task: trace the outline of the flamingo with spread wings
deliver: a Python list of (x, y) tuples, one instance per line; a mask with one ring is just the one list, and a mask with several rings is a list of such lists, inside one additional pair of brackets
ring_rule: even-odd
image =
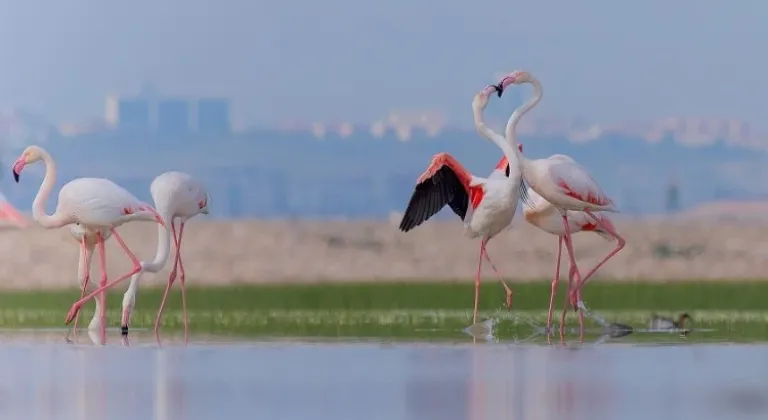
[[(474, 176), (455, 159), (447, 153), (440, 153), (434, 156), (426, 172), (420, 176), (399, 227), (401, 231), (407, 232), (422, 224), (447, 205), (465, 222), (465, 236), (472, 238), (481, 237), (479, 262), (475, 282), (475, 292), (473, 316), (473, 323), (477, 323), (477, 316), (480, 280), (483, 257), (487, 260), (505, 288), (507, 309), (511, 308), (512, 300), (512, 292), (491, 261), (485, 249), (488, 241), (510, 225), (516, 211), (520, 195), (526, 195), (522, 181), (521, 166), (512, 164), (508, 175), (502, 179), (486, 179)], [(487, 106), (491, 94), (499, 91), (498, 86), (488, 86), (475, 96), (473, 103), (473, 111), (476, 129), (485, 137), (497, 144), (503, 151), (509, 162), (517, 163), (517, 150), (510, 147), (503, 137), (491, 132), (484, 123), (482, 113)]]
[[(613, 202), (583, 167), (566, 155), (553, 155), (548, 158), (532, 160), (521, 155), (518, 161), (522, 164), (524, 177), (530, 188), (555, 208), (558, 212), (563, 226), (564, 240), (569, 257), (573, 276), (569, 280), (569, 296), (573, 306), (580, 309), (584, 307), (581, 297), (581, 291), (586, 278), (582, 279), (575, 259), (571, 235), (572, 229), (568, 219), (569, 212), (583, 212), (593, 220), (598, 228), (614, 238), (623, 247), (624, 241), (610, 224), (594, 212), (617, 212)], [(510, 144), (516, 145), (515, 129), (521, 117), (539, 103), (543, 94), (542, 84), (527, 71), (515, 71), (503, 77), (497, 86), (501, 94), (509, 85), (529, 83), (534, 87), (534, 96), (513, 112), (508, 121), (505, 131), (505, 137)], [(583, 310), (579, 310), (580, 335), (583, 339)], [(589, 273), (589, 276), (609, 258), (616, 254), (622, 248), (618, 248)]]

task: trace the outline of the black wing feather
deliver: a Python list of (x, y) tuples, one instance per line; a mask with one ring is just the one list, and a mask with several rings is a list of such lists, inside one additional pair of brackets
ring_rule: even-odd
[(399, 227), (401, 231), (406, 232), (423, 223), (441, 210), (447, 204), (463, 220), (466, 215), (469, 199), (466, 190), (457, 176), (449, 166), (443, 166), (431, 177), (418, 184), (412, 195)]

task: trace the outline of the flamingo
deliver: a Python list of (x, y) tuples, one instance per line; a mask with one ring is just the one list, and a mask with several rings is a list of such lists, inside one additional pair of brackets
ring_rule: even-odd
[[(180, 250), (184, 228), (186, 221), (199, 214), (209, 214), (208, 205), (208, 194), (203, 185), (190, 175), (181, 172), (171, 171), (162, 174), (155, 178), (150, 187), (151, 194), (157, 210), (164, 220), (170, 221), (176, 252), (174, 262), (157, 316), (154, 329), (157, 336), (163, 311), (169, 291), (176, 278), (178, 268), (181, 287), (185, 343), (188, 335), (188, 324), (185, 293), (185, 274)], [(163, 226), (158, 226), (158, 242), (156, 255), (152, 261), (140, 262), (141, 269), (131, 277), (130, 284), (123, 298), (123, 304), (121, 331), (122, 335), (127, 335), (129, 326), (131, 312), (135, 304), (135, 298), (140, 277), (143, 272), (157, 273), (163, 268), (168, 258), (170, 246), (170, 231)], [(179, 228), (177, 233), (175, 222), (176, 218), (180, 219)]]
[(496, 86), (488, 86), (475, 96), (472, 105), (476, 130), (499, 146), (509, 161), (513, 163), (509, 175), (500, 179), (486, 179), (474, 176), (455, 159), (447, 153), (440, 153), (434, 156), (427, 170), (418, 178), (416, 186), (400, 224), (399, 230), (407, 232), (423, 223), (439, 211), (447, 204), (464, 222), (464, 233), (466, 237), (473, 238), (481, 237), (479, 262), (475, 282), (475, 291), (473, 315), (473, 324), (477, 322), (480, 279), (483, 257), (487, 260), (498, 277), (506, 293), (506, 307), (510, 310), (512, 302), (512, 291), (498, 272), (487, 253), (486, 248), (488, 241), (510, 225), (517, 208), (519, 196), (525, 196), (524, 184), (521, 190), (522, 178), (521, 167), (518, 163), (516, 150), (512, 149), (502, 136), (494, 133), (484, 124), (482, 114), (488, 104), (490, 95), (501, 90)]
[[(624, 243), (624, 239), (618, 235), (613, 227), (606, 223), (594, 212), (618, 212), (612, 201), (585, 169), (571, 158), (565, 155), (553, 155), (548, 158), (532, 160), (525, 158), (521, 152), (516, 164), (522, 166), (524, 178), (531, 189), (548, 202), (559, 212), (563, 226), (564, 240), (569, 257), (573, 276), (569, 276), (569, 296), (574, 309), (585, 307), (581, 299), (581, 290), (584, 284), (575, 261), (571, 233), (571, 226), (568, 220), (568, 212), (583, 212), (591, 218), (599, 229), (612, 237), (620, 243)], [(515, 128), (521, 117), (539, 103), (543, 94), (542, 84), (529, 72), (517, 70), (503, 77), (497, 86), (501, 95), (508, 85), (529, 83), (534, 87), (534, 96), (513, 112), (508, 121), (505, 131), (505, 137), (510, 144), (517, 145), (515, 137)], [(583, 310), (579, 310), (580, 335), (583, 339)], [(594, 269), (598, 268), (619, 251), (615, 250)]]
[[(139, 200), (126, 190), (108, 179), (100, 178), (77, 178), (65, 184), (59, 192), (56, 210), (52, 215), (45, 214), (45, 204), (53, 189), (56, 177), (56, 165), (50, 154), (41, 147), (33, 145), (26, 148), (13, 165), (12, 170), (15, 181), (19, 182), (20, 175), (25, 166), (42, 160), (46, 167), (44, 178), (32, 205), (33, 219), (44, 228), (51, 229), (77, 223), (90, 232), (97, 232), (96, 244), (99, 249), (101, 273), (100, 288), (76, 302), (67, 315), (65, 323), (69, 324), (77, 314), (84, 303), (98, 295), (100, 300), (101, 338), (102, 345), (106, 343), (105, 316), (105, 289), (131, 276), (140, 270), (139, 261), (117, 232), (116, 227), (132, 221), (154, 221), (165, 226), (165, 221), (154, 208)], [(104, 238), (101, 233), (102, 229), (108, 229), (134, 264), (134, 268), (127, 274), (108, 283), (107, 278)], [(83, 235), (81, 243), (86, 247), (87, 235)]]
[[(546, 232), (558, 237), (558, 250), (554, 277), (552, 282), (546, 329), (550, 330), (555, 295), (559, 281), (562, 246), (565, 232), (559, 211), (550, 203), (533, 190), (531, 188), (528, 192), (528, 199), (523, 202), (524, 208), (523, 212), (525, 220), (532, 225)], [(614, 237), (606, 230), (599, 226), (586, 212), (572, 211), (567, 214), (568, 223), (571, 233), (586, 232), (594, 232), (606, 240), (613, 241)], [(620, 251), (625, 245), (624, 238), (618, 238), (616, 248), (590, 270), (584, 277), (583, 282), (585, 282), (610, 258)], [(597, 216), (602, 220), (603, 224), (615, 230), (614, 224), (608, 216), (602, 213)], [(496, 168), (509, 168), (506, 157), (502, 157)], [(505, 176), (504, 170), (496, 170), (492, 176)], [(574, 274), (574, 266), (570, 266), (569, 283)], [(563, 327), (566, 312), (565, 307), (561, 319), (561, 327)], [(518, 149), (523, 152), (522, 144), (518, 144)]]

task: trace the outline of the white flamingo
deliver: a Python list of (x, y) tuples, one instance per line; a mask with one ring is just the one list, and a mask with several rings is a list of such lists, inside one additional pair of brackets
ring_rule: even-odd
[[(584, 284), (575, 261), (568, 212), (584, 212), (595, 222), (597, 226), (620, 243), (625, 241), (595, 213), (601, 211), (618, 212), (612, 201), (583, 167), (566, 155), (554, 155), (544, 159), (531, 160), (524, 157), (521, 153), (516, 164), (522, 165), (524, 178), (531, 189), (551, 204), (559, 212), (563, 228), (564, 238), (570, 261), (575, 282), (569, 279), (569, 295), (574, 308), (585, 306), (581, 300), (581, 290)], [(503, 77), (497, 86), (501, 94), (507, 86), (514, 84), (531, 83), (534, 88), (534, 94), (532, 98), (513, 112), (508, 121), (505, 131), (505, 137), (512, 145), (516, 145), (515, 128), (521, 117), (536, 105), (541, 99), (543, 92), (542, 84), (527, 71), (515, 71)], [(583, 339), (583, 311), (579, 309), (580, 334)]]
[[(185, 274), (180, 249), (186, 221), (199, 214), (208, 214), (209, 196), (202, 183), (186, 173), (171, 171), (162, 174), (155, 178), (150, 187), (151, 194), (158, 213), (170, 223), (176, 250), (174, 262), (157, 316), (154, 329), (157, 335), (163, 311), (169, 291), (176, 278), (178, 269), (181, 288), (185, 343), (188, 336), (188, 321), (186, 307), (185, 284)], [(135, 298), (140, 277), (143, 272), (157, 273), (163, 268), (168, 258), (170, 246), (170, 231), (162, 226), (158, 226), (158, 243), (156, 255), (152, 261), (141, 262), (141, 270), (134, 274), (123, 299), (123, 307), (121, 329), (123, 335), (127, 335), (130, 321), (130, 316), (135, 303)], [(179, 219), (179, 231), (176, 230), (175, 219)]]
[[(551, 290), (547, 320), (547, 331), (551, 326), (551, 322), (555, 296), (559, 279), (562, 247), (565, 232), (560, 213), (555, 207), (532, 189), (528, 189), (528, 199), (523, 202), (524, 208), (523, 213), (527, 222), (543, 231), (558, 237), (558, 248), (554, 278), (551, 284)], [(615, 237), (599, 225), (586, 213), (582, 211), (572, 211), (567, 213), (568, 224), (572, 234), (580, 232), (593, 232), (607, 240), (613, 241)], [(625, 246), (625, 240), (618, 236), (616, 247), (602, 260), (591, 269), (584, 277), (582, 281), (584, 283), (605, 263)], [(502, 157), (491, 177), (503, 177), (509, 166), (506, 157)], [(605, 213), (598, 213), (597, 217), (607, 226), (615, 232), (616, 230), (610, 218)], [(571, 266), (569, 272), (569, 285), (575, 273), (575, 267)], [(564, 308), (561, 317), (561, 329), (564, 325), (566, 308)], [(522, 152), (522, 144), (517, 148)], [(566, 304), (569, 297), (566, 293)]]
[(488, 241), (509, 226), (515, 214), (521, 192), (522, 170), (516, 151), (500, 136), (492, 132), (483, 122), (482, 113), (487, 106), (491, 94), (500, 90), (497, 86), (488, 86), (475, 96), (473, 103), (474, 120), (477, 131), (501, 148), (508, 161), (513, 163), (509, 176), (502, 179), (487, 179), (474, 176), (446, 152), (434, 156), (428, 168), (419, 178), (416, 186), (400, 224), (400, 231), (407, 232), (423, 223), (439, 211), (447, 204), (465, 223), (464, 235), (471, 238), (481, 237), (479, 262), (475, 282), (475, 292), (473, 316), (473, 323), (477, 323), (477, 316), (480, 280), (483, 257), (490, 263), (505, 289), (507, 309), (511, 308), (512, 292), (501, 277), (488, 256), (486, 249)]
[[(139, 261), (126, 245), (115, 228), (125, 223), (138, 220), (153, 221), (165, 226), (163, 218), (149, 205), (140, 201), (126, 190), (109, 180), (102, 178), (77, 178), (64, 185), (59, 192), (56, 210), (52, 215), (45, 214), (45, 204), (55, 185), (56, 171), (55, 163), (50, 154), (41, 147), (32, 145), (26, 148), (14, 164), (12, 170), (16, 183), (25, 166), (42, 160), (46, 166), (45, 176), (32, 205), (33, 219), (41, 226), (48, 229), (57, 228), (72, 224), (79, 223), (88, 231), (109, 230), (134, 264), (134, 268), (127, 274), (108, 283), (107, 278), (104, 238), (99, 232), (96, 239), (100, 255), (101, 277), (100, 287), (89, 295), (82, 298), (74, 304), (67, 315), (66, 324), (70, 323), (76, 315), (83, 304), (98, 294), (100, 299), (101, 337), (102, 344), (106, 343), (105, 318), (105, 290), (112, 285), (140, 271)], [(82, 241), (87, 240), (84, 234)]]

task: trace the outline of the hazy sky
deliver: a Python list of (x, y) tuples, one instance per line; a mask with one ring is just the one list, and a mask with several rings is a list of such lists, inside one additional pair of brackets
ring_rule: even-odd
[(768, 2), (755, 0), (727, 2), (708, 0), (647, 0), (640, 2), (608, 0), (475, 0), (395, 0), (377, 1), (345, 0), (129, 0), (0, 0), (0, 104), (25, 107), (59, 121), (102, 115), (104, 94), (110, 91), (135, 93), (146, 80), (163, 94), (228, 95), (234, 102), (237, 118), (255, 125), (292, 117), (302, 118), (368, 120), (395, 108), (441, 108), (453, 117), (469, 120), (471, 96), (501, 72), (523, 67), (533, 72), (544, 84), (546, 94), (537, 115), (581, 116), (600, 121), (680, 115), (729, 116), (745, 119), (762, 128), (768, 93)]

